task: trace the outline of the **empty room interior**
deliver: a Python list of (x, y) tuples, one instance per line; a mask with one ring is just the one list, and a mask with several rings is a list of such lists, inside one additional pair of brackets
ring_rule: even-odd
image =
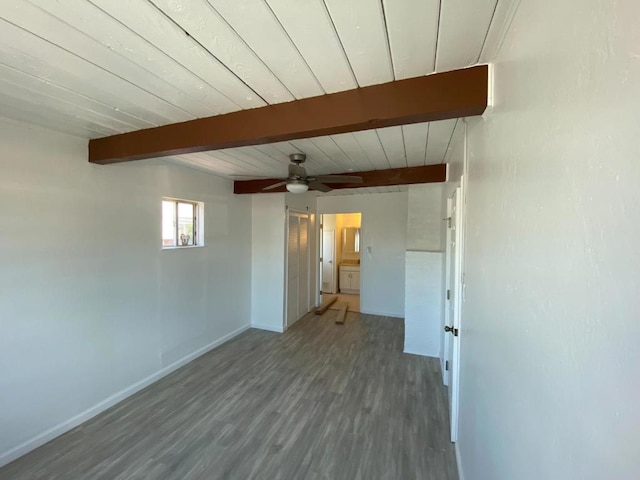
[(640, 303), (640, 146), (640, 2), (593, 0), (140, 0), (4, 0), (0, 6), (0, 480), (65, 479), (228, 479), (637, 480), (640, 476)]

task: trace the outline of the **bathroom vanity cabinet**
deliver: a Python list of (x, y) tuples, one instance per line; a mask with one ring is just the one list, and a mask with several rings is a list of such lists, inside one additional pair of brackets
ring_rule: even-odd
[(342, 264), (339, 267), (339, 289), (341, 293), (354, 294), (360, 294), (360, 265)]

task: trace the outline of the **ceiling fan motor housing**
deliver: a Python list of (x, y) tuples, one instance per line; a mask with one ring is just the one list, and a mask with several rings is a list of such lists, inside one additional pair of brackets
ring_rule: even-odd
[(306, 154), (302, 153), (294, 153), (289, 155), (290, 161), (299, 164), (305, 162), (306, 158)]
[(332, 175), (308, 176), (306, 170), (301, 164), (305, 162), (306, 158), (306, 154), (297, 152), (289, 155), (290, 162), (288, 170), (289, 176), (281, 181), (263, 188), (263, 190), (271, 190), (285, 185), (287, 190), (292, 193), (303, 193), (310, 189), (328, 193), (332, 188), (324, 183), (336, 184), (337, 183), (362, 183), (362, 177), (343, 175)]

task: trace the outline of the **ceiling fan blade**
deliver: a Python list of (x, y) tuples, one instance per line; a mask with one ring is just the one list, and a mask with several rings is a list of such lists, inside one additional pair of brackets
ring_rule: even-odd
[(309, 188), (315, 190), (322, 192), (328, 192), (332, 190), (332, 188), (316, 180), (309, 182)]
[(261, 190), (269, 190), (274, 189), (287, 184), (287, 181), (285, 180), (271, 185), (264, 188)]
[(327, 183), (362, 183), (363, 181), (362, 177), (357, 176), (337, 175), (322, 175), (315, 177), (315, 180), (320, 182)]
[(294, 176), (299, 177), (305, 178), (307, 176), (305, 168), (299, 165), (292, 163), (290, 163), (288, 167), (289, 176), (292, 177)]

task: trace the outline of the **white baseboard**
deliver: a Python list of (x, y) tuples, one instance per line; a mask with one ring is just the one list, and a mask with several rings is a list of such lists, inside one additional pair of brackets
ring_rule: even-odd
[(381, 316), (390, 317), (404, 320), (404, 316), (396, 313), (382, 312), (367, 310), (366, 311), (362, 309), (361, 308), (360, 313), (365, 314)]
[(428, 357), (433, 358), (439, 358), (439, 356), (430, 354), (426, 352), (422, 351), (418, 351), (411, 349), (409, 349), (405, 348), (403, 352), (403, 353), (416, 355)]
[(458, 447), (458, 443), (455, 443), (454, 446), (455, 451), (456, 461), (458, 472), (458, 476), (459, 480), (465, 480), (465, 478), (462, 466), (462, 461), (460, 451)]
[(267, 325), (256, 324), (252, 323), (250, 328), (252, 328), (279, 333), (283, 333), (285, 328), (281, 327), (275, 327)]
[(75, 416), (52, 427), (11, 449), (0, 454), (0, 467), (9, 463), (74, 428), (155, 382), (206, 353), (246, 331), (251, 327), (243, 326), (186, 356), (151, 375), (120, 391), (108, 397), (94, 406)]

